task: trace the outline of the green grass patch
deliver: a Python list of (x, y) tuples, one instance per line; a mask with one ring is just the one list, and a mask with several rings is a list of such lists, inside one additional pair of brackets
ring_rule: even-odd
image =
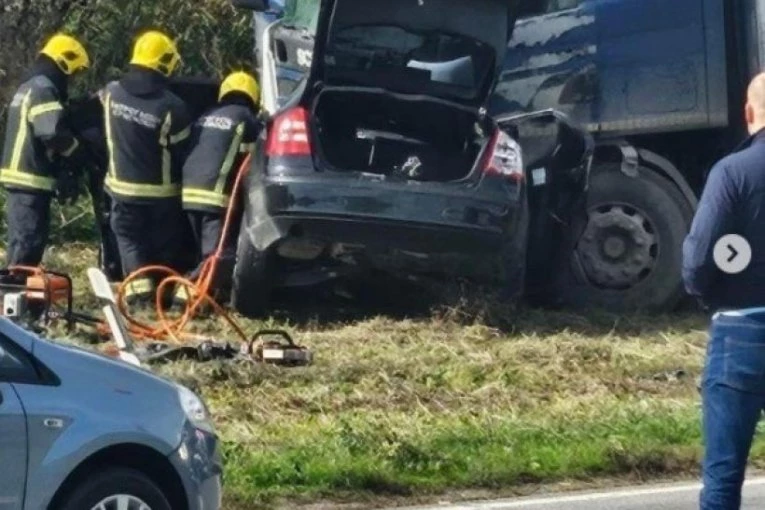
[(590, 417), (568, 419), (565, 415), (551, 416), (540, 410), (538, 416), (508, 419), (500, 415), (460, 416), (456, 414), (443, 416), (426, 413), (364, 413), (342, 414), (331, 420), (305, 420), (298, 426), (286, 429), (269, 427), (260, 430), (261, 439), (250, 444), (233, 441), (226, 444), (231, 493), (237, 500), (262, 502), (271, 498), (297, 494), (323, 496), (358, 491), (388, 495), (402, 495), (468, 488), (500, 488), (521, 483), (617, 474), (633, 471), (656, 475), (692, 468), (698, 460), (699, 431), (697, 414), (693, 406), (634, 401), (608, 404)]

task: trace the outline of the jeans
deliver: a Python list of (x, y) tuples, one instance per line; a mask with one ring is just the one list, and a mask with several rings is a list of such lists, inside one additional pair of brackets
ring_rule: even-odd
[(765, 307), (717, 313), (713, 316), (702, 385), (703, 425), (705, 448), (703, 464), (703, 488), (701, 492), (700, 505), (701, 510), (739, 510), (741, 503), (741, 491), (750, 450), (756, 426), (765, 407)]

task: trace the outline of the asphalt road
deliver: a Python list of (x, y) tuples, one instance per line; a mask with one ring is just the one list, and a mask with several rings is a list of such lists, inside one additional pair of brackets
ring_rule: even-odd
[[(578, 493), (538, 498), (524, 498), (509, 500), (478, 503), (466, 503), (451, 505), (446, 504), (426, 507), (416, 507), (408, 510), (514, 510), (518, 509), (541, 510), (698, 510), (698, 499), (700, 484), (680, 484), (678, 485), (661, 485), (630, 488), (594, 493)], [(765, 478), (757, 478), (748, 481), (745, 486), (742, 510), (756, 510), (765, 509)]]

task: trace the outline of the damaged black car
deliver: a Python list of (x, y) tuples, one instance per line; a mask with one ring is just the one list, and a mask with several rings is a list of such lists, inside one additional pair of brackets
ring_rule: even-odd
[[(320, 6), (310, 69), (288, 100), (271, 113), (247, 177), (234, 283), (233, 304), (244, 315), (257, 315), (266, 309), (273, 288), (306, 286), (374, 271), (401, 278), (466, 278), (503, 287), (505, 296), (563, 296), (577, 234), (586, 221), (585, 198), (593, 143), (589, 135), (554, 110), (499, 118), (487, 116), (486, 107), (499, 75), (514, 26), (517, 0), (323, 0)], [(264, 82), (271, 79), (266, 71), (261, 73)]]

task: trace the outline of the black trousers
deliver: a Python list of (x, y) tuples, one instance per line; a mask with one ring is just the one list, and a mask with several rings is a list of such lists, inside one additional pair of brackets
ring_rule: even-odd
[(52, 196), (46, 193), (8, 190), (6, 206), (6, 218), (8, 231), (7, 260), (7, 265), (22, 265), (37, 266), (41, 263), (49, 238), (51, 215), (50, 209)]
[[(204, 263), (216, 250), (222, 234), (225, 220), (225, 211), (216, 212), (198, 211), (191, 211), (187, 210), (186, 213), (197, 249), (198, 261), (197, 267), (186, 276), (193, 281), (198, 278)], [(210, 289), (213, 296), (223, 300), (227, 297), (231, 289), (234, 265), (236, 260), (236, 235), (239, 229), (231, 227), (234, 232), (229, 232), (224, 244), (222, 253), (217, 265), (213, 281)], [(238, 226), (238, 222), (233, 221), (232, 226)]]
[[(160, 265), (178, 269), (182, 247), (183, 219), (180, 201), (172, 199), (162, 199), (150, 204), (126, 202), (113, 198), (111, 205), (111, 227), (116, 238), (123, 270), (125, 276), (141, 268), (151, 265)], [(127, 289), (126, 298), (153, 296), (156, 285), (163, 275), (138, 279)]]

